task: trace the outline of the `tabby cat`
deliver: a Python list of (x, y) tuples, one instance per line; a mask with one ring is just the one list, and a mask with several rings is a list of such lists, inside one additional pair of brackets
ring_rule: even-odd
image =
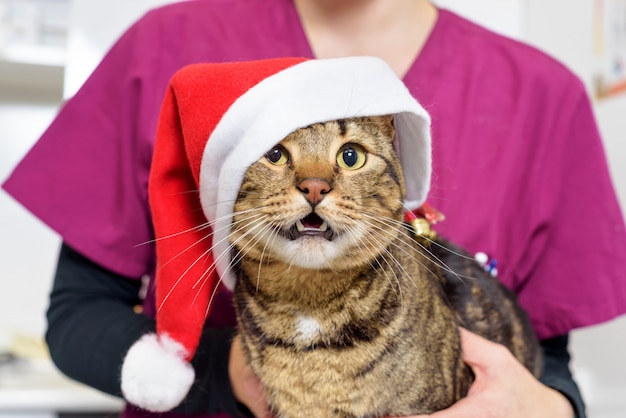
[(235, 294), (239, 331), (248, 361), (264, 385), (270, 407), (280, 418), (383, 417), (428, 413), (448, 407), (466, 394), (473, 380), (472, 371), (461, 361), (459, 325), (504, 345), (536, 376), (541, 368), (538, 345), (524, 312), (518, 306), (514, 296), (476, 262), (443, 239), (419, 240), (410, 226), (404, 222), (404, 182), (401, 168), (393, 147), (394, 128), (392, 115), (332, 121), (295, 130), (248, 169), (235, 205), (231, 241), (236, 248), (239, 271)]

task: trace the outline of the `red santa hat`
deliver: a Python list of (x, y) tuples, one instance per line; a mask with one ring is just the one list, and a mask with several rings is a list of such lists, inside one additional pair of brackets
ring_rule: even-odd
[(401, 158), (407, 190), (406, 204), (408, 209), (415, 209), (425, 201), (430, 181), (430, 118), (387, 64), (376, 57), (350, 57), (324, 60), (285, 58), (246, 62), (192, 65), (179, 70), (171, 80), (161, 109), (149, 185), (149, 197), (155, 231), (157, 264), (156, 282), (157, 332), (143, 337), (132, 346), (125, 359), (122, 370), (122, 392), (131, 403), (154, 412), (171, 410), (183, 400), (194, 380), (194, 371), (189, 363), (196, 350), (213, 296), (221, 282), (231, 290), (234, 285), (229, 237), (232, 212), (246, 169), (292, 131), (314, 123), (353, 117), (395, 114), (396, 146)]

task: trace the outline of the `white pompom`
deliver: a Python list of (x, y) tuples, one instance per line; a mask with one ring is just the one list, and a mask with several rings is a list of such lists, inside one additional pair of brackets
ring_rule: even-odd
[(482, 266), (484, 266), (488, 263), (489, 259), (489, 258), (487, 254), (483, 252), (478, 252), (475, 254), (475, 258), (478, 263)]
[(182, 345), (165, 335), (148, 334), (144, 336), (131, 347), (124, 360), (121, 375), (121, 387), (125, 398), (132, 404), (152, 412), (164, 412), (172, 409), (181, 403), (187, 394), (195, 378), (195, 374), (193, 368), (185, 359), (187, 353)]

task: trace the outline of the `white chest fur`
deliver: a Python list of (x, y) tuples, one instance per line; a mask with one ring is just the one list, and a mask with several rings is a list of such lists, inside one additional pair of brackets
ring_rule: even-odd
[(308, 342), (319, 335), (322, 330), (320, 325), (318, 321), (312, 317), (306, 316), (301, 316), (296, 319), (296, 328), (298, 335), (302, 341)]

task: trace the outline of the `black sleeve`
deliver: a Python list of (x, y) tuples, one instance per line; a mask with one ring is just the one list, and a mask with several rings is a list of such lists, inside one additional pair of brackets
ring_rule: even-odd
[[(78, 381), (115, 396), (121, 396), (120, 381), (120, 372), (123, 359), (130, 346), (144, 334), (155, 330), (155, 321), (133, 311), (133, 307), (141, 303), (139, 296), (140, 281), (120, 276), (97, 265), (64, 244), (61, 249), (47, 313), (48, 325), (46, 339), (53, 362), (64, 374)], [(228, 359), (235, 328), (206, 328), (192, 364), (196, 373), (196, 380), (187, 398), (176, 410), (181, 414), (225, 412), (236, 417), (245, 416), (246, 409), (237, 403), (232, 392), (228, 372)]]
[(570, 355), (568, 351), (568, 345), (569, 335), (564, 335), (546, 339), (541, 341), (541, 346), (543, 351), (544, 363), (543, 371), (539, 380), (544, 384), (560, 392), (569, 399), (574, 409), (575, 414), (575, 418), (586, 418), (585, 405), (582, 396), (576, 383), (569, 369)]

